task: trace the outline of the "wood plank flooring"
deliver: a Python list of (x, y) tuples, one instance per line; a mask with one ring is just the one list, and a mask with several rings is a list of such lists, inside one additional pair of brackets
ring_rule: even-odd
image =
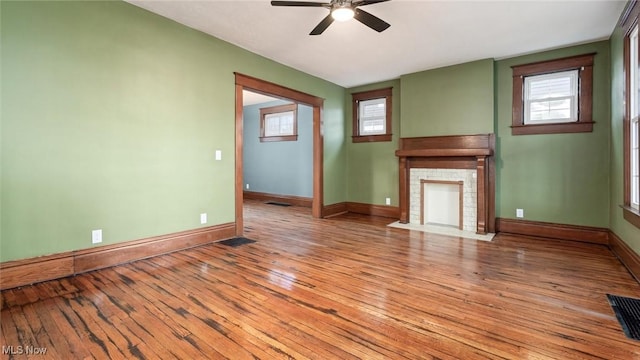
[(312, 219), (308, 207), (282, 207), (249, 202), (245, 208), (246, 236), (258, 241), (235, 248), (213, 244), (72, 277), (1, 292), (1, 332), (2, 358), (99, 359), (520, 359), (640, 359), (640, 342), (626, 339), (607, 301), (606, 293), (640, 298), (640, 287), (606, 247), (599, 245), (499, 235), (491, 242), (461, 239), (385, 227), (390, 219), (349, 214), (323, 220)]

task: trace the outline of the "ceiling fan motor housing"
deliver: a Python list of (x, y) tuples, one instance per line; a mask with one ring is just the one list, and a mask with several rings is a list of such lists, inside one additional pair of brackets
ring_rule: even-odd
[(381, 19), (357, 7), (362, 6), (369, 5), (382, 2), (386, 2), (391, 0), (332, 0), (328, 3), (304, 1), (271, 1), (271, 6), (287, 6), (310, 7), (323, 7), (329, 9), (330, 13), (311, 31), (310, 35), (321, 35), (329, 26), (334, 20), (341, 21), (345, 21), (353, 18), (370, 28), (378, 32), (386, 30), (390, 25)]

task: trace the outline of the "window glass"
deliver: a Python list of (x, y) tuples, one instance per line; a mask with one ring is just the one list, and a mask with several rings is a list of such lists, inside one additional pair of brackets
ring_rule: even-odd
[(392, 124), (392, 87), (381, 89), (352, 93), (352, 113), (353, 131), (352, 142), (369, 142), (392, 141), (392, 136), (391, 132)]
[(639, 141), (640, 136), (639, 131), (638, 118), (637, 115), (631, 125), (631, 169), (630, 173), (631, 177), (631, 206), (636, 209), (639, 209), (640, 201), (640, 169), (639, 161), (640, 163), (639, 155), (640, 150)]
[(578, 71), (576, 70), (533, 76), (525, 77), (525, 124), (566, 122), (577, 121), (577, 87)]
[(270, 114), (265, 115), (265, 136), (273, 136), (290, 135), (294, 135), (294, 115), (292, 111), (287, 112)]
[(262, 108), (260, 110), (260, 142), (266, 142), (289, 141), (297, 141), (297, 104), (286, 104), (277, 106)]
[(640, 52), (638, 23), (640, 8), (634, 0), (628, 4), (629, 8), (624, 12), (625, 16), (622, 21), (622, 27), (625, 34), (624, 41), (624, 77), (625, 81), (623, 131), (624, 186), (622, 207), (624, 219), (640, 229), (640, 150), (639, 146), (640, 138), (639, 120), (640, 110)]
[(386, 102), (385, 98), (359, 101), (360, 129), (360, 135), (370, 135), (385, 134), (386, 132), (385, 126), (386, 122), (385, 116), (386, 114), (386, 110), (385, 106)]
[(629, 71), (630, 88), (629, 97), (630, 123), (629, 122), (630, 142), (630, 155), (629, 159), (630, 163), (630, 206), (638, 210), (640, 201), (639, 164), (639, 135), (638, 122), (639, 110), (638, 101), (640, 97), (639, 93), (640, 89), (640, 82), (638, 78), (640, 75), (640, 71), (638, 71), (638, 26), (636, 25), (629, 36), (629, 59), (631, 65)]

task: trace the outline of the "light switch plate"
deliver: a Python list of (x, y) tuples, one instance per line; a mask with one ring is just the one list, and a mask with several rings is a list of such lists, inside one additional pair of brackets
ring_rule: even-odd
[(216, 150), (215, 153), (215, 158), (216, 160), (220, 160), (222, 159), (222, 155), (221, 150)]

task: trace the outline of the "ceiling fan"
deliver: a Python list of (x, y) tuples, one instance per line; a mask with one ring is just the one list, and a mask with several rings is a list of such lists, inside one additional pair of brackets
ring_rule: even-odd
[(365, 25), (378, 32), (386, 30), (390, 25), (379, 18), (359, 8), (361, 6), (369, 5), (389, 1), (391, 0), (332, 0), (328, 3), (297, 1), (271, 1), (271, 6), (286, 6), (309, 7), (322, 7), (330, 10), (330, 14), (325, 17), (311, 32), (310, 35), (320, 35), (332, 24), (334, 20), (341, 21), (345, 21), (354, 18)]

